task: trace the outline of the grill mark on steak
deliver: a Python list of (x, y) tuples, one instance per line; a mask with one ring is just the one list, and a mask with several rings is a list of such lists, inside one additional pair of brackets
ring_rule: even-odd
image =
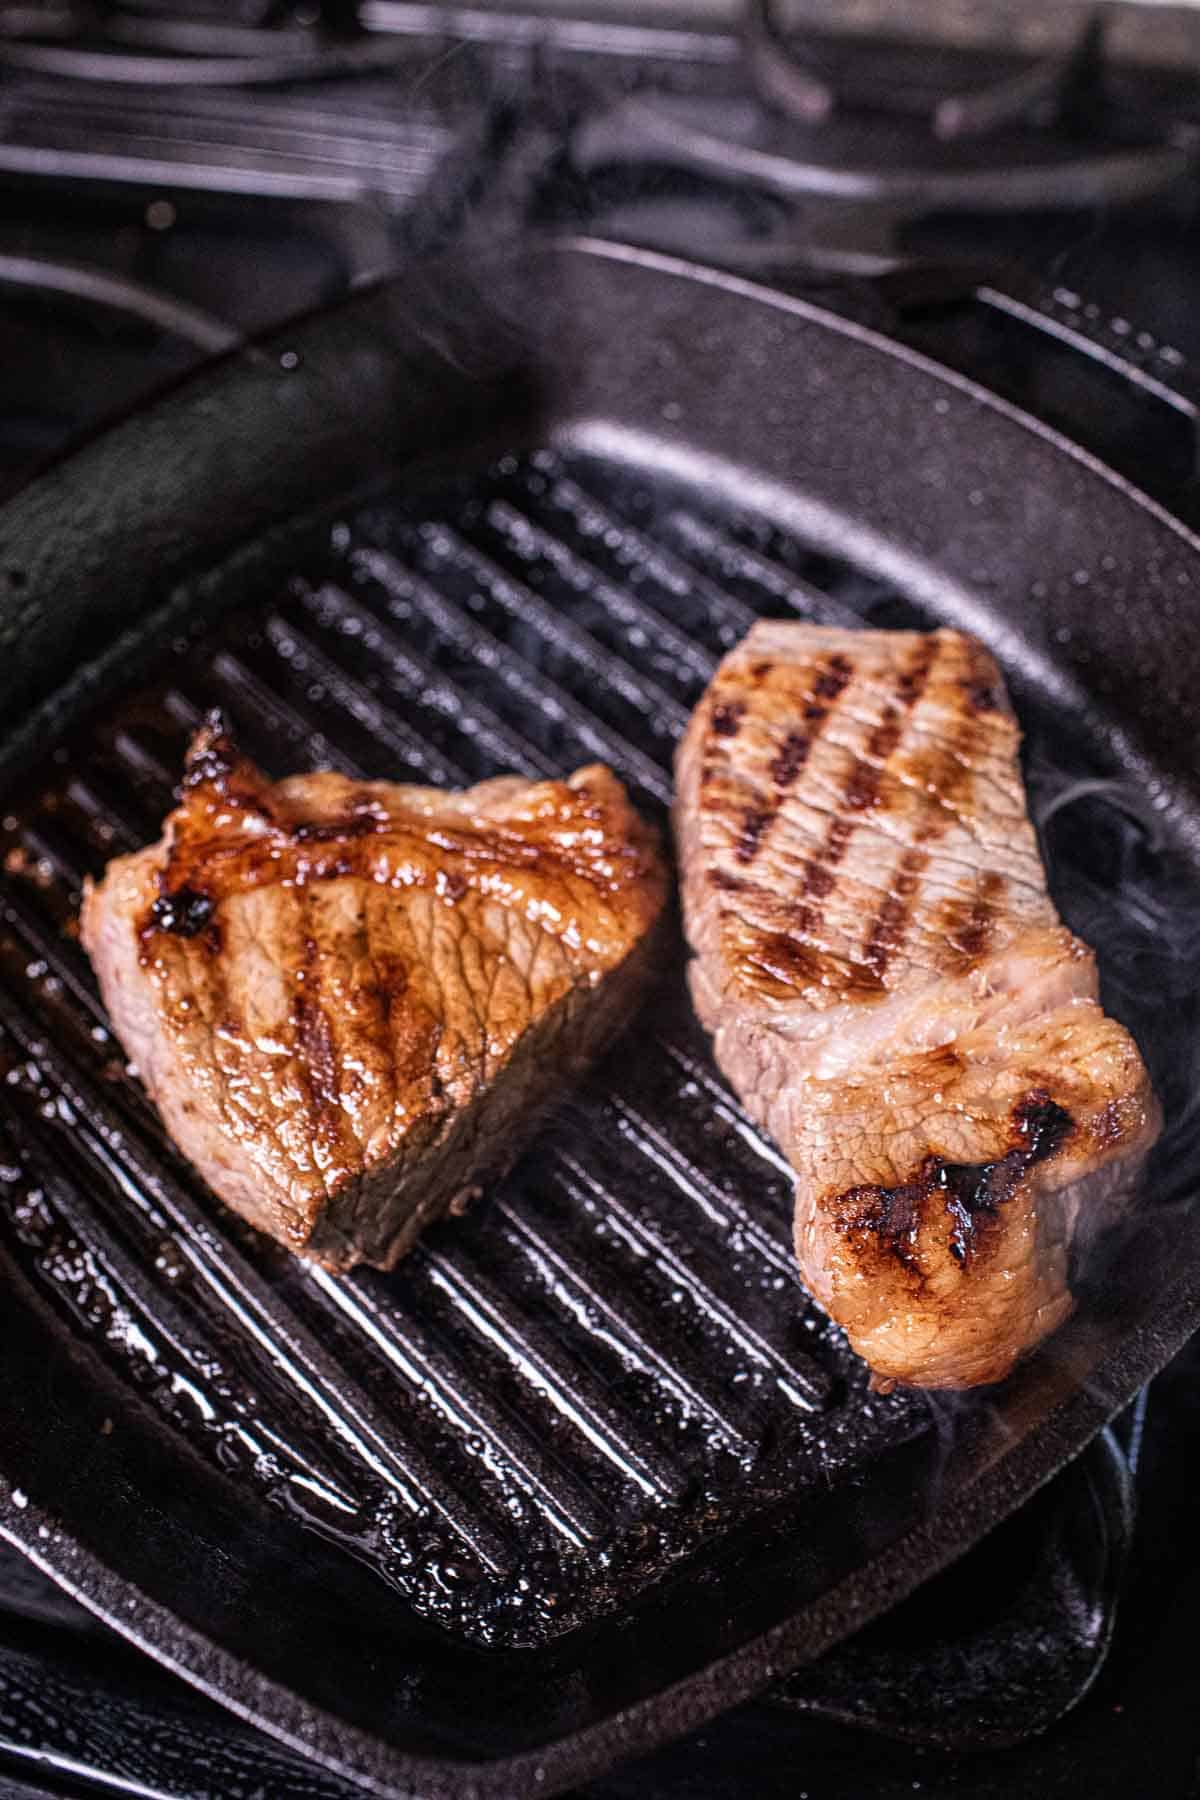
[(856, 757), (852, 763), (841, 797), (841, 803), (848, 811), (861, 812), (874, 808), (879, 800), (882, 774), (881, 767)]
[(816, 699), (827, 699), (831, 702), (837, 701), (854, 676), (854, 665), (844, 653), (835, 653), (829, 659), (823, 671), (817, 678), (813, 690)]
[(907, 668), (899, 672), (896, 682), (895, 702), (886, 705), (879, 721), (868, 737), (865, 756), (854, 758), (842, 795), (842, 803), (848, 810), (859, 812), (873, 809), (882, 798), (885, 767), (899, 745), (903, 733), (905, 715), (911, 712), (925, 690), (937, 653), (937, 642), (923, 640)]
[(965, 686), (964, 691), (968, 705), (975, 714), (1004, 711), (1003, 701), (994, 683), (983, 681), (973, 681)]
[(902, 942), (911, 915), (914, 899), (920, 888), (920, 878), (928, 864), (929, 856), (925, 850), (910, 849), (902, 856), (891, 891), (884, 899), (873, 920), (867, 938), (864, 961), (877, 978), (882, 978), (892, 953)]
[(749, 809), (743, 814), (735, 847), (735, 856), (738, 862), (744, 865), (750, 864), (756, 856), (774, 816), (774, 809), (760, 807)]
[(337, 1082), (336, 1052), (330, 1022), (319, 1000), (306, 991), (296, 993), (294, 1001), (295, 1034), (299, 1065), (304, 1071), (303, 1083), (307, 1106), (318, 1134), (332, 1149), (341, 1142), (341, 1115)]
[(953, 1221), (950, 1249), (956, 1260), (965, 1265), (978, 1253), (986, 1224), (1011, 1197), (1030, 1169), (1054, 1156), (1075, 1129), (1071, 1115), (1044, 1090), (1034, 1090), (1013, 1110), (1012, 1116), (1020, 1141), (994, 1163), (979, 1165), (942, 1164), (940, 1184), (947, 1194), (946, 1209)]
[(962, 807), (969, 802), (973, 785), (974, 762), (982, 751), (986, 727), (973, 715), (964, 713), (957, 721), (948, 741), (911, 751), (902, 761), (901, 773), (918, 788), (925, 817), (923, 823), (926, 835), (939, 835), (956, 820)]
[(747, 877), (743, 877), (721, 868), (715, 868), (708, 872), (708, 884), (718, 892), (740, 894), (753, 902), (763, 917), (775, 921), (789, 933), (805, 933), (810, 930), (813, 919), (812, 908), (773, 891)]
[[(372, 959), (376, 974), (376, 993), (379, 1010), (380, 1030), (389, 1089), (389, 1115), (394, 1125), (399, 1113), (401, 1094), (394, 1048), (396, 1033), (393, 1008), (396, 1002), (403, 999), (408, 987), (408, 969), (398, 958), (378, 956)], [(369, 948), (371, 942), (370, 899), (368, 895), (364, 908), (364, 927)]]
[(869, 736), (867, 746), (869, 755), (881, 764), (886, 764), (899, 742), (903, 728), (902, 715), (896, 707), (888, 704), (879, 723)]
[(439, 870), (435, 878), (435, 890), (439, 896), (452, 904), (456, 904), (465, 897), (469, 890), (469, 884), (466, 878), (461, 872)]
[(713, 705), (711, 719), (711, 730), (718, 736), (730, 738), (736, 736), (746, 711), (745, 701), (736, 701), (729, 702), (718, 702)]
[(963, 696), (970, 712), (976, 716), (991, 713), (1008, 713), (1007, 697), (1002, 685), (997, 682), (992, 657), (973, 639), (967, 642), (966, 650), (967, 672), (961, 684)]
[(1007, 889), (1006, 877), (996, 871), (983, 871), (977, 879), (976, 892), (971, 901), (951, 900), (944, 904), (942, 921), (947, 944), (965, 964), (979, 958), (987, 949), (997, 920), (1000, 904)]
[(983, 1164), (956, 1164), (934, 1155), (926, 1158), (909, 1181), (890, 1187), (878, 1185), (850, 1188), (823, 1201), (836, 1231), (843, 1235), (868, 1236), (881, 1254), (891, 1258), (920, 1282), (923, 1277), (915, 1247), (935, 1195), (944, 1196), (944, 1207), (952, 1221), (949, 1250), (959, 1265), (970, 1266), (986, 1249), (987, 1229), (1033, 1167), (1055, 1156), (1076, 1129), (1071, 1115), (1042, 1088), (1029, 1092), (1011, 1113), (1015, 1142), (1001, 1157)]
[[(921, 640), (910, 663), (897, 676), (896, 694), (901, 710), (889, 702), (868, 741), (868, 751), (883, 765), (898, 747), (903, 732), (904, 714), (912, 711), (924, 692), (940, 648), (936, 640), (929, 638)], [(838, 814), (830, 822), (817, 856), (804, 864), (803, 895), (823, 901), (832, 891), (836, 880), (835, 871), (845, 854), (858, 822)], [(904, 894), (904, 911), (893, 915), (886, 900), (868, 933), (866, 967), (877, 976), (882, 974), (887, 958), (879, 966), (878, 957), (885, 944), (889, 953), (903, 938), (893, 934), (909, 910), (916, 887)], [(843, 804), (850, 810), (863, 812), (878, 801), (883, 768), (855, 757), (843, 795)], [(808, 930), (820, 925), (820, 909), (813, 909)]]
[(866, 964), (828, 953), (789, 933), (780, 931), (753, 935), (743, 954), (744, 963), (767, 978), (786, 994), (793, 995), (797, 989), (819, 985), (836, 991), (846, 996), (863, 998), (880, 994), (883, 987), (874, 971)]
[(342, 843), (345, 839), (365, 837), (385, 831), (388, 823), (387, 819), (356, 809), (351, 815), (320, 821), (304, 821), (292, 826), (290, 834), (294, 841), (301, 844)]
[(220, 1021), (219, 1032), (231, 1043), (235, 1042), (242, 1036), (242, 1024), (240, 1012), (233, 1002), (224, 960), (220, 955), (206, 958), (204, 973), (201, 979), (207, 981), (210, 999), (212, 1021)]
[[(789, 732), (768, 769), (776, 788), (785, 790), (792, 785), (807, 762), (832, 707), (810, 701), (804, 708), (803, 717), (810, 730)], [(832, 702), (843, 689), (842, 675), (848, 681), (853, 670), (848, 668), (818, 677), (814, 691), (828, 696)], [(844, 663), (845, 659), (833, 659)]]
[[(786, 789), (794, 782), (806, 763), (813, 747), (814, 738), (811, 733), (791, 732), (786, 737), (769, 770), (773, 782), (778, 789)], [(815, 719), (823, 719), (825, 715), (824, 708), (808, 708)]]
[[(918, 796), (914, 832), (923, 847), (933, 844), (956, 818), (958, 804), (968, 799), (973, 779), (973, 761), (982, 747), (982, 728), (973, 713), (959, 717), (949, 742), (913, 752), (903, 760), (903, 773), (916, 785)], [(899, 863), (891, 891), (886, 895), (867, 931), (864, 953), (866, 961), (881, 977), (892, 955), (902, 947), (913, 913), (921, 876), (930, 861), (927, 847), (907, 850)], [(947, 924), (947, 936), (953, 947), (967, 960), (982, 953), (995, 920), (994, 906), (1006, 885), (1003, 876), (983, 876), (979, 893), (970, 909), (955, 913)], [(907, 692), (914, 685), (918, 696), (924, 689), (934, 660), (932, 648), (900, 679)], [(895, 748), (887, 716), (868, 745), (878, 755), (880, 742)]]
[(842, 817), (835, 817), (830, 822), (824, 839), (815, 857), (806, 862), (804, 872), (803, 894), (819, 899), (827, 897), (835, 885), (836, 877), (834, 872), (844, 856), (854, 830), (854, 823)]
[(938, 652), (937, 641), (931, 636), (927, 636), (921, 640), (910, 666), (901, 672), (897, 685), (898, 696), (903, 706), (910, 712), (923, 695)]
[(299, 1084), (318, 1139), (332, 1152), (340, 1149), (343, 1135), (336, 1046), (331, 1024), (320, 999), (319, 947), (312, 933), (315, 928), (311, 899), (306, 898), (300, 923), (302, 955), (292, 1006)]
[[(769, 772), (776, 791), (767, 804), (748, 809), (744, 814), (735, 844), (735, 857), (743, 864), (750, 864), (759, 852), (777, 813), (783, 796), (805, 765), (833, 707), (853, 678), (855, 665), (843, 653), (834, 653), (817, 674), (812, 686), (812, 696), (803, 710), (808, 732), (789, 732), (771, 764)], [(745, 710), (745, 702), (736, 702), (740, 717)], [(768, 674), (772, 665), (766, 663), (758, 666)]]

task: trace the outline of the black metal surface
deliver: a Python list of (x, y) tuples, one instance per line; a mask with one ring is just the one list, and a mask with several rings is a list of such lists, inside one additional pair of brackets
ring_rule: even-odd
[(777, 144), (745, 106), (729, 105), (722, 126), (711, 121), (712, 110), (687, 100), (636, 97), (590, 128), (582, 152), (591, 166), (612, 158), (671, 164), (710, 178), (746, 184), (789, 199), (830, 200), (897, 209), (903, 215), (976, 210), (984, 214), (1131, 204), (1179, 181), (1194, 165), (1196, 152), (1190, 141), (1082, 147), (1055, 143), (1040, 161), (999, 162), (991, 152), (966, 154), (936, 162), (840, 164), (812, 151), (802, 154), (791, 143)]
[[(498, 77), (465, 42), (449, 43), (428, 17), (425, 29), (391, 34), (387, 69), (262, 90), (187, 83), (122, 85), (110, 79), (65, 80), (27, 70), (6, 69), (0, 127), (0, 277), (6, 381), (0, 448), (0, 492), (82, 429), (121, 412), (199, 359), (302, 309), (328, 302), (362, 279), (447, 241), (473, 208), (493, 203), (511, 111)], [(162, 21), (165, 50), (176, 37), (180, 69), (207, 48), (288, 47), (286, 31), (249, 32), (217, 19)], [(59, 31), (66, 46), (96, 33), (146, 34), (154, 22), (123, 15), (103, 21), (92, 8), (60, 12)], [(0, 44), (34, 28), (54, 35), (54, 8), (24, 23), (12, 8), (0, 14)], [(326, 40), (307, 33), (314, 58)]]
[[(136, 189), (140, 195), (162, 191), (176, 197), (192, 193), (237, 196), (247, 201), (367, 205), (401, 220), (421, 203), (446, 166), (461, 183), (468, 158), (475, 175), (490, 123), (490, 84), (480, 69), (460, 59), (450, 65), (452, 75), (436, 75), (436, 46), (421, 56), (404, 40), (407, 73), (371, 92), (349, 85), (258, 95), (250, 109), (244, 96), (221, 87), (172, 93), (155, 81), (131, 93), (103, 73), (79, 87), (32, 75), (11, 81), (0, 133), (0, 180)], [(395, 96), (414, 88), (418, 97), (400, 109)]]
[[(786, 1684), (776, 1725), (781, 1742), (795, 1719), (845, 1721), (934, 1745), (994, 1745), (1043, 1729), (1091, 1687), (1107, 1649), (1130, 1532), (1130, 1471), (1113, 1435), (1106, 1432), (1023, 1509), (944, 1575), (845, 1648), (836, 1649)], [(7, 1615), (0, 1629), (0, 1762), (50, 1778), (104, 1773), (109, 1784), (187, 1800), (233, 1800), (248, 1790), (296, 1800), (337, 1800), (358, 1791), (267, 1740), (141, 1659), (14, 1553), (0, 1549), (0, 1591)]]
[[(751, 8), (745, 70), (697, 66), (691, 87), (655, 74), (594, 97), (576, 122), (571, 153), (588, 203), (611, 206), (613, 191), (651, 217), (666, 197), (703, 183), (711, 201), (748, 213), (753, 196), (777, 202), (778, 216), (757, 231), (710, 224), (710, 253), (742, 257), (774, 251), (777, 267), (842, 267), (859, 272), (871, 264), (921, 261), (912, 228), (928, 219), (946, 220), (951, 241), (968, 224), (980, 233), (1002, 230), (1004, 217), (1015, 213), (1042, 235), (1058, 214), (1067, 244), (1082, 216), (1106, 217), (1113, 209), (1169, 205), (1197, 163), (1196, 81), (1135, 82), (1104, 58), (1101, 24), (1086, 28), (1074, 49), (1044, 59), (927, 57), (915, 46), (886, 40), (805, 39), (800, 64)], [(1037, 260), (1036, 240), (1016, 254), (1001, 237), (990, 249), (994, 269)], [(981, 261), (990, 253), (967, 239), (959, 257)]]
[(827, 117), (836, 102), (832, 90), (797, 52), (779, 26), (771, 0), (746, 0), (743, 10), (742, 37), (747, 68), (756, 87), (766, 102), (788, 117), (807, 123), (819, 122)]
[(120, 314), (175, 337), (205, 353), (214, 354), (236, 347), (240, 334), (221, 321), (144, 285), (99, 271), (37, 257), (0, 255), (0, 286), (35, 295), (61, 297)]
[(412, 66), (408, 35), (368, 30), (357, 16), (358, 7), (339, 9), (356, 15), (334, 21), (327, 6), (307, 25), (283, 16), (250, 23), (131, 16), (113, 8), (45, 9), (40, 18), (34, 8), (0, 28), (0, 64), (79, 82), (113, 82), (155, 88), (272, 86), (320, 83)]
[[(1078, 333), (1131, 360), (1166, 349), (1176, 375), (1200, 351), (1189, 301), (1196, 215), (1200, 86), (1183, 50), (1172, 67), (1133, 71), (1120, 57), (1132, 15), (1161, 15), (1160, 9), (1107, 8), (1093, 20), (1078, 8), (1073, 46), (1070, 19), (1018, 4), (1004, 10), (1013, 35), (1012, 54), (952, 49), (928, 17), (919, 42), (906, 41), (899, 13), (895, 31), (837, 33), (837, 20), (806, 11), (807, 35), (798, 40), (804, 77), (814, 72), (837, 101), (815, 124), (765, 105), (754, 83), (758, 63), (713, 34), (706, 57), (678, 34), (682, 64), (660, 53), (613, 55), (566, 123), (570, 149), (541, 199), (545, 216), (557, 224), (695, 257), (818, 299), (960, 366), (1086, 443), (1105, 417), (1104, 405), (1071, 408), (1046, 344), (1025, 344), (1018, 333), (997, 344), (986, 309), (971, 306), (980, 284), (1036, 310), (1057, 290), (1077, 293)], [(1156, 478), (1154, 448), (1144, 440), (1121, 446), (1140, 484)], [(767, 49), (769, 66), (787, 76), (791, 40)], [(1115, 383), (1112, 410), (1126, 412), (1130, 396)], [(972, 23), (995, 25), (991, 8), (979, 8)], [(1053, 49), (1029, 55), (1035, 32)], [(1049, 361), (1046, 397), (1034, 378)]]
[(1086, 1694), (1103, 1664), (1112, 1636), (1132, 1524), (1130, 1471), (1111, 1435), (1102, 1434), (1082, 1456), (956, 1565), (925, 1585), (899, 1607), (782, 1684), (778, 1700), (806, 1716), (856, 1725), (915, 1744), (959, 1752), (1016, 1745), (1046, 1730)]
[[(159, 817), (191, 708), (217, 686), (272, 767), (322, 760), (435, 777), (604, 756), (661, 806), (671, 742), (714, 654), (763, 607), (895, 616), (897, 603), (971, 623), (996, 643), (1053, 758), (1039, 774), (1048, 803), (1080, 772), (1119, 765), (1181, 842), (1190, 838), (1197, 783), (1183, 652), (1193, 543), (1088, 462), (957, 384), (818, 313), (616, 253), (550, 252), (488, 275), (487, 333), (465, 311), (461, 274), (451, 323), (437, 281), (354, 302), (74, 459), (6, 514), (8, 684), (30, 706), (71, 621), (84, 656), (185, 578), (240, 550), (219, 578), (181, 592), (157, 630), (181, 633), (154, 704), (118, 712), (38, 784), (57, 801), (15, 811), (9, 922), (21, 941), (5, 987), (12, 1062), (8, 1252), (19, 1266), (1, 1371), (13, 1420), (3, 1528), (131, 1636), (293, 1742), (387, 1790), (460, 1791), (466, 1774), (499, 1793), (541, 1774), (546, 1789), (704, 1716), (878, 1612), (1009, 1511), (1121, 1404), (1189, 1328), (1197, 1305), (1190, 1257), (1162, 1260), (1191, 1176), (1178, 1135), (1136, 1248), (1068, 1331), (1003, 1389), (945, 1416), (919, 1399), (868, 1400), (846, 1354), (805, 1309), (790, 1276), (784, 1184), (665, 1006), (505, 1193), (388, 1282), (318, 1280), (212, 1228), (203, 1199), (162, 1151), (132, 1089), (110, 1081), (84, 969), (58, 931), (81, 873)], [(338, 518), (332, 539), (279, 527), (336, 490), (483, 424), (510, 443), (560, 447), (413, 509), (394, 492)], [(1172, 986), (1172, 1034), (1139, 1020), (1178, 1129), (1190, 1090), (1191, 966), (1153, 920), (1132, 943), (1107, 942), (1102, 910), (1090, 923), (1125, 1011)], [(1156, 630), (1121, 651), (1126, 583), (1156, 582), (1165, 597)], [(258, 610), (222, 640), (186, 635), (202, 611), (254, 596)], [(560, 1605), (571, 1629), (546, 1648), (479, 1655), (470, 1640), (541, 1636)], [(58, 701), (9, 741), (13, 772), (65, 718)], [(139, 642), (92, 663), (86, 689), (127, 687)], [(1156, 859), (1153, 891), (1174, 905), (1191, 897), (1190, 864)], [(1095, 903), (1085, 860), (1057, 868), (1068, 909)], [(547, 1554), (517, 1565), (511, 1503)], [(645, 1585), (680, 1556), (673, 1582)]]
[(1105, 100), (1103, 83), (1105, 15), (1099, 10), (1082, 19), (1074, 41), (1042, 57), (1026, 70), (966, 93), (941, 100), (934, 113), (934, 130), (942, 138), (987, 136), (1010, 125), (1047, 118), (1080, 134), (1086, 131)]

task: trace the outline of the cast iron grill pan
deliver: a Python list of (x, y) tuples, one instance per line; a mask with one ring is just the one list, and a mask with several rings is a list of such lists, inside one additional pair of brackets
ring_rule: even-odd
[[(1112, 1431), (1105, 1431), (1031, 1500), (963, 1559), (882, 1619), (793, 1676), (759, 1718), (780, 1749), (791, 1735), (773, 1712), (780, 1707), (955, 1749), (1001, 1746), (1043, 1730), (1089, 1689), (1106, 1655), (1132, 1524), (1132, 1470)], [(231, 1800), (269, 1793), (273, 1800), (343, 1800), (357, 1790), (270, 1741), (145, 1662), (15, 1552), (0, 1546), (0, 1752), (19, 1765), (58, 1769), (162, 1796), (194, 1797), (199, 1767), (206, 1792)], [(615, 1771), (587, 1789), (595, 1794), (622, 1777)]]
[[(380, 1792), (545, 1791), (729, 1702), (843, 1635), (979, 1536), (1086, 1441), (1189, 1330), (1197, 1309), (1195, 1256), (1187, 1247), (1194, 982), (1183, 923), (1194, 905), (1194, 766), (1178, 756), (1195, 546), (1115, 481), (966, 390), (835, 321), (651, 259), (578, 248), (544, 250), (489, 272), (483, 303), (461, 269), (365, 297), (210, 375), (61, 466), (1, 520), (11, 668), (0, 961), (0, 1250), (7, 1273), (3, 1530), (119, 1627), (236, 1709)], [(431, 1232), (395, 1273), (335, 1278), (295, 1262), (224, 1214), (170, 1147), (109, 1034), (72, 923), (84, 875), (157, 833), (191, 728), (215, 704), (274, 775), (323, 763), (356, 774), (463, 784), (509, 768), (536, 776), (602, 758), (663, 819), (674, 743), (718, 656), (760, 615), (903, 624), (966, 619), (1004, 655), (1029, 729), (1029, 774), (1063, 908), (1101, 949), (1114, 1007), (1138, 1033), (1173, 1121), (1134, 1252), (1084, 1268), (1081, 1317), (1001, 1389), (955, 1401), (879, 1395), (794, 1276), (786, 1172), (717, 1077), (682, 993), (681, 952), (613, 1055), (482, 1204)], [(1111, 697), (1101, 659), (1132, 626), (1122, 582), (1170, 595)], [(994, 536), (1017, 508), (1021, 539)]]

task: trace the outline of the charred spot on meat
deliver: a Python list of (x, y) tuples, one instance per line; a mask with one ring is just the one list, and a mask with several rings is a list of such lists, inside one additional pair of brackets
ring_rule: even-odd
[(1074, 1128), (1070, 1115), (1044, 1092), (1031, 1094), (1013, 1110), (1014, 1145), (999, 1158), (982, 1164), (952, 1163), (936, 1156), (927, 1157), (912, 1181), (892, 1187), (857, 1187), (826, 1201), (838, 1232), (871, 1231), (907, 1271), (920, 1276), (918, 1248), (920, 1229), (929, 1205), (941, 1205), (953, 1221), (949, 1244), (950, 1254), (963, 1265), (982, 1252), (986, 1240), (988, 1223), (1013, 1196), (1027, 1172), (1038, 1163), (1056, 1154)]
[(725, 737), (736, 736), (744, 709), (741, 703), (717, 706), (713, 708), (712, 729), (717, 735)]
[(213, 902), (208, 895), (189, 885), (183, 884), (177, 888), (160, 894), (154, 901), (151, 910), (153, 925), (159, 929), (184, 937), (193, 937), (203, 930), (213, 916)]

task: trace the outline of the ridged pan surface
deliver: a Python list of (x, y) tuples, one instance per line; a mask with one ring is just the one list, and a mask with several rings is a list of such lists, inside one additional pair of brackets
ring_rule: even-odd
[[(868, 1619), (975, 1540), (1085, 1443), (1192, 1328), (1200, 1311), (1190, 1107), (1196, 1026), (1194, 639), (1200, 556), (1184, 533), (1103, 472), (964, 387), (821, 314), (652, 258), (573, 245), (532, 250), (483, 273), (448, 267), (368, 295), (208, 374), (59, 466), (0, 518), (5, 780), (0, 806), (0, 1255), (4, 1276), (0, 1528), (120, 1629), (224, 1702), (376, 1792), (549, 1792), (760, 1687)], [(1060, 905), (1100, 951), (1112, 1006), (1139, 1035), (1172, 1122), (1133, 1235), (1081, 1271), (1078, 1319), (998, 1390), (955, 1399), (869, 1394), (865, 1371), (799, 1284), (792, 1261), (788, 1173), (716, 1075), (684, 996), (682, 944), (618, 1047), (500, 1186), (428, 1235), (396, 1271), (336, 1278), (294, 1261), (229, 1217), (172, 1149), (111, 1036), (73, 926), (83, 877), (157, 833), (193, 726), (215, 704), (272, 774), (313, 767), (460, 786), (505, 769), (536, 775), (607, 761), (650, 815), (665, 819), (673, 746), (718, 657), (760, 617), (971, 624), (1004, 659), (1028, 733), (1028, 777)]]

